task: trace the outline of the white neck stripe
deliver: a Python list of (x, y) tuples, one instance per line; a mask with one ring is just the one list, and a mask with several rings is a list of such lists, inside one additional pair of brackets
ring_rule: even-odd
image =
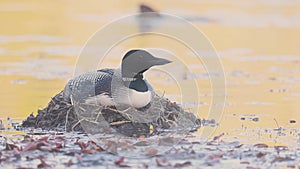
[(135, 78), (123, 77), (122, 80), (125, 81), (134, 81), (138, 79), (136, 78)]

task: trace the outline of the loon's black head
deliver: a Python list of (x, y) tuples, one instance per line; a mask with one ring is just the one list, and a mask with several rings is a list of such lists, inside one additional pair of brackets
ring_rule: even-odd
[(121, 69), (122, 74), (122, 78), (126, 81), (128, 80), (129, 81), (132, 79), (142, 79), (143, 77), (143, 73), (153, 66), (158, 65), (162, 65), (172, 62), (166, 59), (160, 58), (155, 57), (148, 52), (144, 50), (129, 50), (124, 56), (122, 60)]

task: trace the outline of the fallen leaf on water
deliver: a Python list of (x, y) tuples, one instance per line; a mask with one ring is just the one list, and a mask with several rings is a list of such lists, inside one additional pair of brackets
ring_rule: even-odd
[(82, 162), (82, 156), (79, 154), (75, 153), (74, 157), (75, 156), (77, 158), (78, 162)]
[(67, 162), (63, 163), (65, 165), (69, 167), (70, 166), (74, 164), (71, 159)]
[(98, 152), (102, 152), (105, 150), (103, 148), (99, 146), (93, 141), (88, 141), (88, 144), (87, 142), (85, 150), (92, 150), (96, 152), (97, 151)]
[(55, 145), (57, 149), (63, 148), (63, 145), (61, 143), (55, 142)]
[(149, 168), (148, 164), (144, 163), (142, 163), (142, 165), (144, 169), (148, 169)]
[(284, 157), (276, 156), (274, 160), (273, 159), (272, 163), (277, 162), (289, 161), (294, 160), (292, 158), (288, 157)]
[(184, 137), (186, 138), (195, 138), (196, 136), (190, 133), (187, 133), (189, 134)]
[(141, 135), (138, 137), (140, 140), (143, 140), (147, 137), (145, 135)]
[(38, 141), (47, 141), (49, 137), (50, 136), (46, 136), (39, 138)]
[(39, 141), (37, 142), (30, 142), (24, 147), (22, 151), (25, 152), (25, 151), (34, 150), (39, 148), (43, 146), (49, 146), (50, 148), (51, 145), (45, 141)]
[(84, 149), (80, 151), (84, 154), (94, 154), (96, 151), (92, 149)]
[(246, 169), (260, 169), (260, 168), (249, 166), (248, 165)]
[[(104, 149), (96, 144), (96, 143), (92, 141), (88, 141), (87, 143), (76, 141), (74, 144), (79, 146), (81, 148), (81, 152), (85, 154), (93, 154), (97, 152), (101, 152), (105, 150)], [(61, 147), (63, 146), (58, 144), (57, 146)]]
[(38, 141), (37, 143), (36, 141), (37, 147), (38, 148), (41, 146), (51, 146), (51, 144), (45, 141)]
[(52, 148), (49, 146), (40, 146), (39, 148), (41, 151), (50, 152), (52, 151)]
[(212, 166), (218, 163), (220, 163), (220, 160), (223, 156), (223, 154), (212, 154), (208, 156), (206, 160), (205, 164), (209, 166)]
[(119, 142), (118, 144), (118, 148), (119, 147), (124, 150), (129, 150), (136, 149), (136, 147), (132, 145), (127, 142)]
[(224, 137), (224, 133), (219, 134), (221, 135), (215, 136), (213, 137), (213, 141), (219, 140), (223, 135)]
[(23, 149), (22, 151), (25, 152), (25, 151), (34, 150), (38, 147), (37, 146), (35, 142), (29, 142)]
[(87, 143), (87, 145), (92, 145), (90, 144), (95, 145), (97, 144), (93, 141), (89, 140)]
[(193, 164), (189, 161), (187, 161), (183, 163), (176, 163), (174, 166), (174, 168), (180, 168), (192, 165)]
[[(184, 144), (188, 145), (193, 144), (197, 144), (197, 142), (191, 142), (185, 139), (181, 139), (183, 140), (179, 140), (181, 141), (178, 143), (183, 145)], [(199, 144), (200, 144), (200, 143), (199, 142)]]
[(256, 157), (260, 158), (265, 156), (267, 154), (265, 153), (260, 152), (256, 154)]
[(13, 151), (14, 156), (18, 159), (22, 158), (21, 157), (21, 155), (18, 149), (16, 148), (14, 148)]
[(245, 144), (241, 144), (234, 147), (235, 148), (240, 148)]
[(105, 151), (103, 148), (97, 145), (96, 144), (93, 148), (98, 152), (102, 152)]
[(5, 150), (11, 150), (15, 149), (20, 150), (20, 149), (17, 145), (8, 143), (6, 143), (6, 147)]
[(223, 154), (211, 154), (213, 155), (209, 155), (208, 158), (212, 160), (219, 159), (223, 157)]
[(250, 164), (250, 162), (246, 161), (241, 161), (240, 164)]
[(124, 162), (125, 158), (126, 157), (121, 156), (123, 157), (118, 158), (120, 159), (115, 160), (114, 164), (115, 163), (116, 165), (120, 165), (119, 164)]
[(138, 142), (137, 142), (133, 145), (138, 146), (147, 146), (151, 144), (147, 141), (140, 141)]
[(253, 147), (260, 148), (268, 148), (268, 145), (263, 143), (259, 143), (254, 145), (253, 146)]
[(208, 147), (206, 148), (205, 149), (205, 150), (212, 151), (216, 151), (216, 149), (213, 149)]
[(76, 141), (74, 144), (79, 146), (81, 149), (82, 150), (86, 148), (88, 146), (83, 142)]
[(172, 146), (179, 140), (173, 137), (163, 137), (165, 138), (161, 138), (158, 140), (158, 144), (162, 146)]
[(148, 156), (153, 156), (157, 155), (158, 151), (156, 148), (152, 147), (147, 149), (146, 148), (145, 155)]
[(290, 169), (296, 168), (296, 165), (287, 165), (287, 168), (292, 168)]
[(9, 159), (8, 157), (1, 158), (0, 156), (0, 162), (3, 162)]
[(114, 162), (114, 164), (118, 166), (119, 167), (131, 167), (126, 164), (124, 164), (125, 158), (126, 157), (121, 156), (123, 157), (121, 157)]
[(113, 154), (117, 154), (117, 143), (113, 141), (108, 141), (104, 146), (106, 151)]
[(198, 141), (194, 141), (190, 143), (194, 144), (200, 144), (200, 142)]
[(51, 165), (47, 164), (45, 161), (44, 157), (41, 157), (40, 159), (41, 163), (37, 165), (37, 168), (44, 168), (51, 167)]
[(164, 158), (157, 158), (155, 159), (157, 166), (162, 167), (171, 166), (171, 165), (167, 159), (168, 158), (162, 157)]
[(66, 136), (62, 135), (62, 136), (55, 135), (55, 140), (61, 140), (62, 141), (66, 139)]

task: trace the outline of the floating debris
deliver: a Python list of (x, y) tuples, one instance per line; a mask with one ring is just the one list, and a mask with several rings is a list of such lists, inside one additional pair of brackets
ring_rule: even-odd
[[(108, 140), (107, 144), (102, 147), (94, 142), (87, 139), (86, 134), (75, 132), (62, 132), (62, 135), (57, 135), (57, 132), (44, 131), (45, 135), (30, 135), (24, 131), (24, 134), (13, 137), (8, 137), (2, 136), (6, 139), (0, 140), (0, 160), (2, 168), (64, 168), (69, 165), (76, 168), (107, 167), (112, 168), (116, 167), (149, 168), (161, 167), (174, 168), (186, 167), (195, 168), (206, 168), (212, 166), (215, 168), (251, 168), (267, 168), (271, 165), (275, 168), (289, 168), (289, 166), (296, 166), (294, 168), (299, 166), (299, 149), (296, 149), (291, 146), (278, 145), (272, 146), (263, 142), (258, 142), (250, 144), (243, 144), (238, 141), (226, 141), (229, 137), (223, 133), (216, 135), (209, 139), (207, 144), (199, 143), (195, 144), (192, 138), (187, 136), (182, 139), (186, 141), (173, 145), (169, 150), (164, 153), (159, 153), (159, 150), (166, 144), (158, 145), (160, 137), (136, 138), (130, 138), (117, 141)], [(141, 152), (145, 155), (140, 158), (129, 158), (125, 155), (116, 155), (125, 151), (133, 153)], [(174, 138), (167, 136), (163, 138), (164, 142), (172, 142)], [(35, 129), (31, 133), (39, 133), (40, 131)], [(195, 132), (190, 135), (196, 137)]]
[(249, 121), (258, 122), (259, 121), (259, 117), (240, 117), (240, 120), (245, 121)]

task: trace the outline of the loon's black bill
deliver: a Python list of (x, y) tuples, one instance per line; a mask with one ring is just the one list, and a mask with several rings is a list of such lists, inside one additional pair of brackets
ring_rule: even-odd
[(153, 58), (152, 64), (155, 65), (163, 65), (173, 62), (171, 61), (166, 59), (160, 58), (155, 58), (154, 60)]

